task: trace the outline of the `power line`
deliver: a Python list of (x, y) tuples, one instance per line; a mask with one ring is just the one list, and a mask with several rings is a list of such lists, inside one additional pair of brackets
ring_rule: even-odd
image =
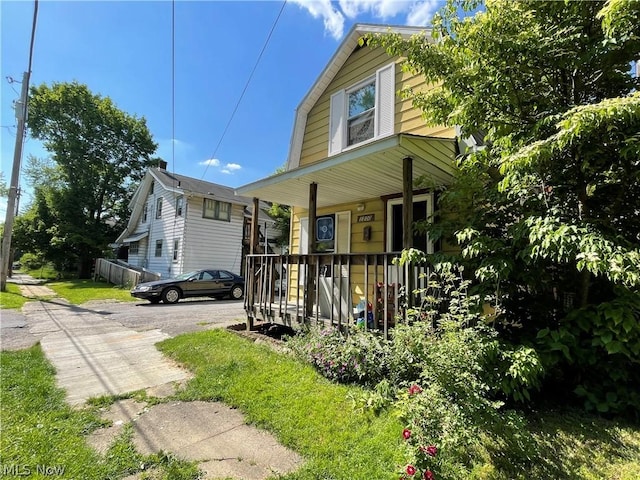
[[(210, 159), (214, 159), (217, 152), (227, 132), (232, 121), (246, 92), (261, 59), (269, 43), (273, 33), (287, 3), (287, 0), (284, 0), (280, 10), (274, 22), (257, 59), (239, 98), (235, 106), (227, 123)], [(201, 178), (203, 179), (209, 167), (209, 162), (207, 164)]]

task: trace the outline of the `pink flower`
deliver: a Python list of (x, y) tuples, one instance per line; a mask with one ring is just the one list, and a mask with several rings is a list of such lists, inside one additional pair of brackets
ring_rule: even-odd
[(406, 469), (406, 473), (409, 475), (414, 475), (416, 472), (416, 468), (412, 465), (407, 465)]
[(426, 470), (424, 473), (424, 479), (427, 480), (434, 480), (435, 477), (434, 476), (433, 472), (429, 470)]
[(425, 452), (429, 455), (433, 457), (435, 457), (437, 453), (437, 447), (433, 445), (431, 445), (426, 448)]
[(413, 384), (409, 389), (409, 394), (412, 395), (422, 392), (422, 390), (420, 386), (416, 384)]
[(407, 440), (411, 437), (411, 432), (410, 430), (405, 428), (402, 433), (404, 439)]

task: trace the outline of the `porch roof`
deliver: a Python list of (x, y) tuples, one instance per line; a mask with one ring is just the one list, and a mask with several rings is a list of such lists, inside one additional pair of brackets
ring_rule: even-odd
[(448, 184), (452, 181), (455, 168), (456, 140), (450, 139), (401, 134), (360, 146), (318, 162), (281, 173), (237, 188), (236, 195), (250, 196), (277, 203), (306, 208), (309, 202), (309, 185), (314, 182), (318, 184), (317, 197), (317, 206), (322, 207), (359, 201), (403, 192), (403, 175), (402, 160), (406, 157), (413, 157), (413, 180), (423, 177), (434, 186)]
[(117, 239), (122, 243), (130, 243), (138, 241), (148, 236), (149, 234), (148, 230), (143, 232), (137, 233), (136, 233), (128, 237), (121, 239), (123, 240)]

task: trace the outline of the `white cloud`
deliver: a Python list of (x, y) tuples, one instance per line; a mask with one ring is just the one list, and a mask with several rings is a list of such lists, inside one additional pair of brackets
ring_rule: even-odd
[(208, 159), (198, 163), (199, 165), (208, 166), (212, 166), (216, 167), (220, 166), (220, 161), (217, 159)]
[(368, 16), (363, 22), (377, 21), (384, 22), (401, 15), (405, 15), (405, 25), (424, 26), (430, 23), (433, 15), (442, 4), (444, 0), (340, 0), (336, 3), (329, 0), (291, 0), (302, 8), (307, 10), (314, 18), (321, 18), (324, 23), (325, 31), (338, 40), (344, 35), (345, 17), (351, 20), (359, 21), (358, 16)]
[(325, 30), (336, 39), (340, 39), (342, 37), (344, 29), (344, 15), (337, 9), (334, 6), (330, 0), (292, 0), (306, 10), (315, 18), (321, 17), (323, 19)]
[(416, 1), (406, 0), (340, 0), (339, 4), (344, 14), (351, 19), (355, 18), (360, 14), (369, 13), (376, 17), (384, 20), (395, 16), (410, 9), (411, 5)]
[(233, 163), (227, 163), (220, 171), (221, 173), (228, 174), (232, 174), (236, 171), (242, 169), (241, 165)]
[(420, 26), (425, 26), (430, 24), (433, 16), (439, 8), (441, 3), (437, 0), (428, 0), (426, 1), (416, 3), (411, 9), (407, 18), (407, 22), (409, 25)]

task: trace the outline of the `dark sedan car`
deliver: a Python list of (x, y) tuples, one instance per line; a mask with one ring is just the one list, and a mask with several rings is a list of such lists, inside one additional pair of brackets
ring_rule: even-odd
[(152, 303), (159, 303), (162, 299), (163, 303), (176, 303), (182, 298), (207, 296), (217, 298), (229, 297), (233, 299), (241, 299), (244, 292), (244, 278), (225, 270), (205, 269), (188, 272), (173, 278), (142, 283), (135, 286), (131, 291), (132, 296), (148, 300)]

